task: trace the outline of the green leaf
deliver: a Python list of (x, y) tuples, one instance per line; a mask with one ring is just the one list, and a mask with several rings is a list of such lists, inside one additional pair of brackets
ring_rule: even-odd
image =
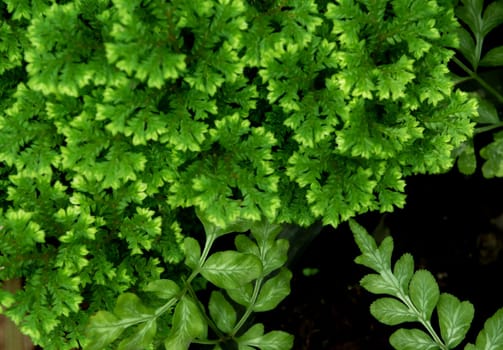
[(377, 250), (377, 245), (373, 237), (369, 234), (367, 232), (363, 226), (359, 225), (354, 219), (350, 219), (349, 224), (355, 240), (362, 254), (355, 259), (355, 262), (370, 268), (378, 272), (381, 271), (381, 266), (380, 256), (376, 254)]
[(280, 233), (282, 228), (281, 225), (271, 224), (267, 219), (263, 218), (261, 221), (253, 222), (250, 228), (253, 236), (259, 243), (263, 241), (274, 240), (279, 233)]
[(242, 234), (236, 236), (235, 241), (235, 245), (238, 251), (243, 253), (247, 253), (255, 255), (258, 257), (260, 256), (260, 251), (256, 243), (247, 236)]
[(503, 66), (503, 46), (499, 46), (497, 47), (492, 49), (486, 53), (480, 62), (480, 66), (492, 67)]
[(493, 135), (494, 141), (489, 144), (481, 149), (480, 152), (481, 157), (487, 161), (482, 165), (482, 170), (484, 177), (488, 178), (497, 177), (503, 177), (503, 130), (494, 134)]
[(143, 304), (138, 296), (132, 293), (123, 293), (118, 297), (116, 305), (114, 310), (114, 314), (122, 320), (120, 321), (126, 322), (137, 323), (150, 318), (154, 315), (154, 312), (145, 306)]
[(464, 350), (499, 350), (503, 349), (503, 308), (500, 308), (495, 314), (485, 321), (484, 327), (477, 336), (475, 345), (469, 344)]
[(163, 279), (150, 282), (144, 289), (144, 291), (155, 293), (157, 297), (168, 300), (176, 297), (180, 292), (180, 288), (177, 283), (171, 280)]
[(490, 3), (487, 7), (484, 12), (483, 19), (483, 23), (481, 33), (484, 38), (490, 31), (491, 31), (503, 23), (503, 1), (497, 0)]
[(262, 251), (263, 275), (268, 275), (268, 274), (284, 265), (288, 259), (289, 240), (285, 239), (280, 239), (276, 240), (270, 240), (263, 243), (261, 249)]
[(198, 338), (204, 339), (207, 335), (207, 324), (204, 316), (196, 301), (194, 301), (189, 295), (184, 295), (175, 307), (172, 323), (172, 331), (180, 335), (176, 336), (182, 344), (185, 338), (191, 339)]
[(479, 58), (476, 55), (475, 41), (470, 33), (466, 29), (462, 28), (458, 28), (457, 33), (459, 40), (459, 50), (463, 55), (470, 63), (473, 68), (477, 67), (478, 62)]
[(478, 100), (478, 112), (479, 116), (476, 120), (477, 124), (496, 124), (500, 122), (500, 120), (497, 109), (492, 102), (485, 98), (480, 97)]
[(439, 350), (440, 348), (429, 335), (422, 331), (417, 329), (399, 329), (393, 333), (390, 337), (390, 344), (397, 350)]
[(169, 335), (169, 337), (165, 339), (164, 344), (165, 350), (188, 350), (191, 343), (191, 338), (185, 335), (180, 332), (174, 332)]
[(433, 311), (439, 299), (439, 294), (440, 294), (438, 285), (433, 275), (428, 270), (419, 270), (414, 273), (409, 286), (409, 293), (412, 301), (425, 320), (430, 320)]
[(456, 14), (461, 20), (467, 24), (476, 37), (483, 37), (482, 32), (482, 18), (481, 18), (483, 7), (484, 0), (463, 0), (463, 7), (457, 7)]
[(280, 331), (274, 331), (264, 334), (263, 333), (264, 329), (262, 324), (256, 324), (240, 337), (237, 340), (240, 349), (246, 349), (246, 346), (250, 346), (262, 350), (287, 350), (292, 349), (294, 337), (286, 332)]
[(233, 289), (245, 284), (259, 277), (262, 272), (262, 265), (260, 259), (254, 255), (232, 251), (223, 251), (221, 252), (217, 252), (209, 256), (207, 260), (201, 269), (201, 274), (209, 281), (218, 287), (226, 289)]
[(156, 320), (154, 319), (139, 325), (135, 330), (133, 335), (121, 341), (117, 349), (120, 350), (131, 350), (146, 349), (152, 342), (157, 330), (156, 325)]
[(98, 311), (95, 315), (91, 316), (89, 324), (86, 329), (87, 340), (91, 340), (85, 344), (84, 349), (87, 350), (101, 350), (105, 348), (119, 337), (127, 326), (128, 325), (121, 324), (118, 318), (110, 312), (104, 311)]
[(474, 316), (474, 307), (469, 301), (460, 302), (460, 300), (454, 296), (443, 292), (440, 297), (437, 307), (440, 328), (442, 337), (446, 345), (451, 349), (459, 345), (465, 337), (469, 329)]
[(368, 291), (374, 294), (386, 294), (394, 296), (397, 296), (398, 292), (397, 288), (389, 281), (385, 280), (382, 275), (376, 274), (366, 274), (360, 281), (360, 285)]
[(227, 289), (227, 292), (230, 298), (239, 304), (248, 307), (252, 301), (253, 287), (251, 283), (248, 283), (238, 288), (231, 289)]
[(473, 140), (468, 140), (459, 146), (457, 150), (454, 152), (458, 154), (457, 165), (458, 169), (462, 174), (469, 175), (473, 174), (475, 172), (477, 164), (473, 142)]
[(413, 255), (406, 253), (399, 258), (395, 264), (394, 268), (393, 273), (395, 277), (398, 281), (401, 287), (403, 292), (407, 290), (410, 281), (414, 273), (414, 264)]
[(185, 260), (185, 264), (192, 269), (195, 269), (199, 267), (201, 255), (201, 249), (199, 244), (197, 240), (191, 237), (186, 237), (184, 240), (184, 251), (186, 259)]
[(215, 323), (220, 330), (225, 333), (230, 333), (235, 325), (236, 323), (237, 316), (236, 312), (233, 307), (226, 299), (223, 294), (217, 291), (212, 291), (209, 302), (208, 306), (211, 318), (215, 321)]
[(371, 304), (370, 311), (373, 316), (379, 321), (384, 324), (393, 326), (401, 323), (408, 322), (413, 322), (418, 320), (417, 315), (413, 312), (404, 304), (400, 301), (396, 299), (392, 298), (380, 298), (375, 301)]
[(199, 209), (196, 209), (196, 213), (203, 225), (207, 236), (213, 236), (217, 238), (224, 235), (229, 233), (244, 232), (248, 231), (250, 228), (250, 222), (246, 220), (240, 219), (225, 227), (222, 227), (211, 222), (204, 213), (204, 212)]
[(254, 324), (245, 332), (238, 338), (238, 342), (240, 345), (252, 339), (258, 338), (264, 335), (264, 325), (261, 323), (257, 323), (255, 324)]
[(259, 295), (253, 307), (253, 311), (257, 312), (268, 311), (273, 309), (286, 297), (290, 294), (290, 281), (292, 277), (292, 273), (287, 269), (283, 268), (278, 274), (271, 278), (266, 281), (261, 288)]

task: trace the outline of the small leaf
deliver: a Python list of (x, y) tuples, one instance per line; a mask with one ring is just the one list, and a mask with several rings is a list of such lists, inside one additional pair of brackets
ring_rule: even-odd
[(222, 227), (211, 222), (201, 210), (196, 209), (196, 213), (203, 225), (207, 236), (213, 236), (216, 238), (224, 235), (229, 233), (238, 232), (247, 232), (250, 228), (250, 221), (240, 219), (230, 225), (226, 227)]
[(152, 320), (139, 325), (135, 330), (133, 335), (121, 341), (117, 349), (120, 350), (132, 350), (145, 349), (151, 344), (153, 339), (156, 334), (156, 323), (155, 319)]
[(394, 296), (397, 296), (398, 291), (399, 292), (395, 286), (384, 279), (381, 275), (377, 274), (366, 274), (360, 281), (360, 285), (368, 291), (374, 294), (386, 294)]
[(260, 252), (258, 247), (256, 243), (247, 236), (242, 234), (236, 236), (235, 241), (235, 245), (237, 249), (239, 252), (252, 254), (258, 256), (256, 257), (260, 256)]
[(191, 338), (185, 335), (180, 332), (174, 332), (170, 334), (168, 338), (166, 338), (164, 342), (165, 350), (188, 350), (191, 343)]
[(184, 240), (184, 252), (186, 257), (185, 264), (189, 267), (193, 269), (195, 269), (200, 266), (199, 265), (199, 261), (201, 257), (201, 249), (199, 244), (198, 241), (191, 237), (186, 237)]
[(477, 336), (475, 346), (470, 344), (465, 349), (476, 350), (499, 350), (503, 349), (503, 308), (500, 308), (495, 314), (485, 321), (484, 327)]
[(422, 331), (417, 329), (399, 329), (391, 335), (389, 340), (391, 345), (397, 350), (439, 350), (440, 348), (429, 335)]
[(261, 323), (257, 323), (252, 326), (238, 338), (238, 342), (240, 343), (249, 341), (249, 340), (261, 337), (264, 333), (264, 325)]
[(239, 287), (240, 288), (228, 289), (226, 290), (230, 298), (239, 304), (245, 306), (249, 306), (251, 302), (252, 299), (253, 287), (251, 283), (248, 283), (243, 286)]
[(173, 298), (177, 296), (180, 291), (180, 287), (174, 281), (165, 279), (161, 279), (149, 283), (144, 290), (148, 292), (153, 292), (159, 298), (168, 300)]
[(205, 338), (207, 334), (207, 324), (201, 310), (200, 309), (195, 301), (189, 295), (184, 295), (175, 307), (172, 323), (172, 328), (175, 333), (179, 334), (176, 338), (186, 338), (190, 339), (195, 338)]
[(401, 323), (408, 322), (412, 322), (417, 321), (417, 316), (404, 304), (398, 300), (393, 298), (380, 298), (375, 301), (371, 304), (370, 311), (373, 316), (380, 322), (384, 324), (393, 326)]
[(267, 280), (262, 287), (256, 302), (253, 307), (253, 311), (257, 312), (268, 311), (273, 309), (286, 297), (290, 294), (290, 281), (292, 277), (292, 273), (288, 269), (284, 268), (275, 276)]
[(122, 325), (117, 317), (111, 313), (106, 311), (98, 311), (96, 314), (90, 317), (90, 322), (86, 329), (88, 342), (84, 348), (86, 350), (100, 350), (105, 348), (120, 336), (126, 327), (125, 325)]
[(211, 294), (208, 306), (211, 318), (215, 321), (215, 323), (220, 330), (225, 333), (230, 333), (235, 325), (237, 316), (236, 312), (232, 306), (225, 298), (223, 294), (217, 291), (213, 291)]
[(413, 255), (406, 253), (399, 258), (395, 264), (393, 272), (394, 275), (397, 279), (402, 289), (402, 291), (406, 291), (414, 272), (414, 264)]
[(274, 240), (281, 231), (281, 225), (272, 224), (266, 219), (264, 218), (260, 221), (254, 222), (251, 226), (251, 232), (254, 237), (258, 242), (270, 240)]
[(143, 305), (143, 304), (138, 296), (132, 293), (123, 293), (118, 297), (115, 309), (114, 310), (115, 315), (124, 321), (140, 323), (145, 317), (153, 316), (154, 312)]
[(503, 66), (503, 46), (499, 46), (497, 47), (492, 49), (486, 53), (480, 62), (480, 66), (491, 67), (499, 66)]
[[(292, 349), (294, 337), (286, 332), (280, 331), (273, 331), (263, 335), (252, 337), (252, 334), (247, 332), (237, 339), (239, 345), (239, 349), (245, 348), (245, 346), (249, 346), (257, 348), (261, 350), (287, 350)], [(263, 333), (263, 327), (264, 326), (260, 325), (262, 329)]]
[(409, 286), (409, 292), (411, 300), (426, 320), (430, 320), (433, 311), (438, 301), (440, 292), (438, 285), (433, 275), (428, 270), (419, 270), (414, 273)]
[(465, 5), (456, 9), (456, 14), (461, 20), (467, 24), (476, 37), (481, 37), (482, 31), (482, 20), (483, 0), (466, 0), (462, 2)]
[(476, 55), (476, 51), (475, 44), (474, 40), (472, 36), (468, 31), (463, 28), (458, 28), (457, 33), (459, 40), (459, 47), (458, 49), (463, 55), (470, 63), (473, 68), (477, 67), (479, 59)]
[(477, 163), (475, 152), (473, 144), (473, 140), (469, 140), (464, 143), (460, 146), (460, 152), (458, 156), (457, 165), (460, 172), (465, 175), (470, 175), (474, 173), (476, 169)]
[(503, 177), (503, 130), (494, 134), (493, 135), (494, 141), (490, 143), (481, 149), (480, 152), (481, 157), (486, 160), (482, 167), (483, 176), (486, 178), (499, 177)]
[(201, 269), (201, 274), (209, 281), (218, 287), (226, 289), (233, 289), (245, 284), (259, 277), (262, 272), (262, 265), (259, 258), (254, 255), (250, 254), (233, 251), (221, 251), (211, 255)]
[(466, 301), (460, 303), (459, 299), (452, 295), (445, 293), (443, 293), (440, 297), (437, 308), (441, 333), (443, 340), (450, 349), (454, 348), (461, 343), (469, 329), (474, 316), (474, 308), (472, 304)]
[(479, 116), (476, 120), (477, 124), (496, 124), (500, 122), (497, 110), (493, 103), (488, 100), (484, 98), (478, 98), (478, 112)]
[(500, 0), (496, 0), (498, 1), (494, 1), (488, 5), (484, 12), (483, 19), (483, 23), (481, 32), (483, 37), (484, 37), (491, 31), (503, 23), (503, 2)]

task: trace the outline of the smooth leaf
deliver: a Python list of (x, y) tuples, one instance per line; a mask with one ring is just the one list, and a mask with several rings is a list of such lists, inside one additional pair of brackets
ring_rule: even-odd
[(468, 25), (471, 30), (476, 36), (481, 37), (482, 35), (482, 13), (484, 0), (464, 0), (463, 2), (464, 6), (458, 7), (456, 11), (456, 15), (464, 22)]
[(496, 124), (500, 122), (500, 119), (496, 108), (492, 102), (485, 98), (478, 98), (478, 112), (479, 116), (476, 120), (477, 124)]
[(259, 277), (262, 272), (262, 265), (259, 258), (252, 254), (242, 253), (234, 251), (220, 251), (222, 252), (217, 252), (208, 257), (206, 262), (201, 269), (201, 274), (209, 281), (220, 288), (229, 289), (233, 289), (245, 284)]
[(251, 302), (252, 299), (253, 287), (251, 283), (248, 283), (243, 286), (239, 287), (240, 288), (228, 289), (226, 290), (230, 298), (239, 304), (245, 306), (249, 306)]
[(457, 33), (459, 40), (459, 45), (458, 49), (463, 55), (470, 63), (473, 68), (477, 67), (479, 59), (476, 54), (475, 42), (472, 36), (468, 31), (463, 28), (458, 28)]
[(191, 237), (186, 237), (184, 240), (184, 250), (186, 258), (185, 260), (185, 264), (189, 267), (193, 269), (196, 269), (199, 265), (199, 261), (201, 257), (201, 249), (199, 244), (197, 240)]
[(207, 334), (207, 324), (203, 314), (196, 302), (189, 295), (184, 295), (175, 307), (172, 323), (172, 327), (175, 332), (179, 333), (181, 338), (205, 338)]
[(289, 240), (285, 239), (280, 239), (276, 240), (270, 240), (263, 242), (262, 247), (263, 255), (262, 259), (263, 267), (263, 274), (266, 275), (279, 268), (285, 264), (288, 259)]
[(167, 300), (171, 299), (177, 296), (180, 291), (180, 288), (177, 283), (171, 280), (163, 279), (150, 282), (145, 288), (144, 291), (151, 292), (155, 294), (159, 298)]
[(428, 270), (419, 270), (414, 273), (409, 286), (409, 291), (410, 297), (413, 303), (425, 319), (429, 320), (438, 301), (440, 293), (438, 285), (433, 275)]
[(417, 315), (413, 312), (404, 304), (400, 301), (394, 298), (380, 298), (375, 301), (371, 304), (370, 311), (373, 316), (379, 321), (384, 324), (393, 326), (406, 322), (412, 322), (417, 321)]
[(458, 169), (461, 173), (466, 175), (470, 175), (474, 173), (476, 169), (477, 163), (473, 142), (472, 140), (463, 143), (460, 147), (460, 152), (458, 156), (457, 163)]
[(397, 350), (439, 350), (440, 348), (429, 335), (422, 331), (417, 329), (399, 329), (393, 333), (390, 337), (390, 344)]
[(487, 7), (484, 12), (483, 19), (483, 24), (481, 32), (482, 36), (484, 37), (491, 31), (503, 23), (503, 1), (497, 0), (490, 3)]
[(501, 131), (493, 134), (494, 141), (490, 143), (481, 149), (480, 152), (481, 157), (486, 160), (482, 166), (482, 170), (484, 177), (488, 178), (497, 177), (503, 177), (503, 132)]
[(500, 308), (495, 314), (485, 321), (484, 327), (477, 336), (475, 345), (470, 344), (464, 349), (475, 350), (499, 350), (503, 349), (503, 308)]
[(118, 297), (115, 309), (114, 310), (115, 315), (124, 321), (126, 320), (130, 322), (140, 322), (146, 318), (153, 316), (154, 312), (148, 308), (144, 305), (141, 300), (138, 296), (132, 293), (123, 293)]
[(274, 240), (281, 231), (281, 225), (272, 224), (266, 219), (264, 218), (260, 221), (254, 222), (251, 226), (251, 232), (254, 237), (258, 242), (270, 240)]
[(245, 232), (250, 230), (250, 221), (240, 219), (229, 225), (225, 227), (220, 226), (215, 224), (207, 219), (206, 215), (200, 210), (196, 208), (196, 213), (198, 217), (202, 223), (205, 230), (206, 236), (213, 236), (216, 238), (224, 235), (229, 233), (238, 232)]
[(235, 325), (236, 323), (237, 316), (236, 312), (233, 307), (226, 299), (223, 294), (217, 291), (213, 291), (211, 294), (208, 306), (210, 315), (219, 329), (225, 333), (230, 333)]
[(261, 288), (259, 295), (253, 307), (253, 311), (258, 312), (268, 311), (273, 309), (286, 297), (290, 294), (290, 282), (292, 277), (292, 273), (287, 269), (283, 268), (278, 274), (271, 278), (266, 281)]
[(386, 294), (396, 296), (399, 291), (395, 286), (378, 274), (366, 274), (360, 281), (360, 285), (368, 291), (374, 294)]
[(362, 254), (362, 255), (356, 257), (355, 262), (370, 268), (377, 272), (381, 271), (382, 264), (381, 261), (379, 253), (378, 255), (377, 245), (373, 237), (359, 224), (353, 219), (349, 219), (349, 225), (354, 237), (354, 239), (358, 246)]
[(252, 339), (258, 338), (264, 335), (264, 325), (261, 323), (257, 323), (253, 325), (245, 332), (238, 338), (238, 342), (240, 345)]
[(294, 337), (286, 332), (280, 331), (273, 331), (257, 337), (251, 338), (250, 335), (239, 337), (237, 341), (240, 347), (243, 346), (250, 346), (255, 347), (261, 350), (287, 350), (292, 349), (293, 345)]
[(470, 302), (466, 301), (462, 302), (454, 296), (443, 292), (440, 297), (437, 307), (437, 311), (439, 319), (439, 323), (442, 337), (446, 345), (450, 348), (454, 348), (461, 343), (461, 342), (465, 337), (469, 329), (474, 316), (474, 307)]
[(185, 335), (180, 332), (174, 332), (169, 335), (169, 337), (164, 340), (164, 344), (165, 350), (188, 350), (190, 346), (191, 342), (191, 338)]
[(486, 53), (480, 62), (480, 66), (493, 67), (503, 66), (503, 46), (499, 46), (492, 49)]
[(146, 349), (152, 342), (157, 330), (156, 326), (156, 320), (154, 319), (144, 323), (137, 326), (135, 330), (133, 335), (121, 341), (118, 346), (117, 350), (131, 350)]
[(84, 347), (85, 350), (101, 350), (105, 348), (119, 337), (127, 326), (120, 323), (119, 319), (111, 313), (106, 311), (98, 311), (95, 315), (91, 316), (89, 324), (86, 329), (87, 337), (90, 341)]
[(394, 268), (393, 273), (395, 277), (398, 281), (402, 289), (402, 291), (406, 291), (408, 287), (410, 281), (414, 273), (414, 260), (411, 254), (406, 253), (401, 256), (396, 262)]
[(260, 252), (258, 247), (256, 243), (247, 236), (242, 234), (236, 236), (235, 241), (235, 245), (238, 251), (244, 253), (248, 253), (258, 256), (256, 257), (260, 256)]

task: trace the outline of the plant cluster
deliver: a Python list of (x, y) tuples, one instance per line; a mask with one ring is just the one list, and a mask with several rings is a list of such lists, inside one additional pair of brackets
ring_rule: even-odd
[[(0, 306), (34, 342), (48, 350), (74, 349), (85, 343), (84, 329), (91, 315), (98, 313), (93, 322), (114, 324), (138, 311), (143, 317), (113, 332), (126, 338), (123, 344), (147, 344), (160, 317), (165, 317), (182, 343), (203, 336), (204, 321), (189, 312), (198, 304), (188, 286), (182, 261), (208, 281), (228, 291), (230, 287), (205, 271), (205, 266), (224, 262), (198, 253), (194, 240), (201, 228), (190, 213), (197, 209), (205, 224), (225, 228), (242, 220), (307, 226), (318, 220), (331, 226), (368, 211), (390, 211), (405, 204), (405, 178), (411, 174), (444, 172), (453, 165), (453, 151), (472, 137), (477, 102), (455, 87), (447, 66), (457, 44), (457, 22), (450, 1), (422, 0), (342, 0), (335, 2), (320, 0), (259, 1), (231, 0), (81, 0), (77, 1), (3, 0), (0, 4), (0, 280), (23, 279), (23, 289), (13, 294), (0, 289)], [(139, 301), (134, 295), (150, 290), (156, 294), (164, 286), (173, 292), (160, 309)], [(235, 252), (223, 256), (240, 260), (253, 244), (241, 238)], [(202, 328), (186, 329), (183, 317), (194, 317)], [(229, 325), (215, 319), (216, 329), (227, 331)], [(267, 264), (267, 258), (252, 258), (254, 266)], [(209, 302), (210, 309), (223, 300), (219, 295)], [(259, 275), (250, 273), (251, 280), (260, 281), (264, 270)], [(118, 295), (120, 300), (114, 314), (99, 310), (113, 310)], [(259, 328), (252, 328), (254, 338), (262, 336)], [(259, 251), (264, 243), (255, 237)], [(254, 305), (250, 299), (237, 304)], [(255, 344), (243, 345), (245, 349), (260, 346)], [(176, 311), (187, 307), (187, 314)]]

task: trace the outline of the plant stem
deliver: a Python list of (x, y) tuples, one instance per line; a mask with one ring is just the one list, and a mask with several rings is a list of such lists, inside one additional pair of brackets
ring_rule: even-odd
[(492, 124), (484, 127), (479, 127), (475, 128), (475, 134), (481, 133), (492, 130), (498, 128), (503, 127), (503, 122), (499, 122), (501, 123)]
[(465, 65), (462, 61), (455, 57), (452, 57), (453, 61), (468, 74), (471, 78), (475, 80), (485, 89), (495, 97), (501, 103), (503, 103), (503, 97), (497, 90), (492, 87), (487, 83), (475, 72)]

